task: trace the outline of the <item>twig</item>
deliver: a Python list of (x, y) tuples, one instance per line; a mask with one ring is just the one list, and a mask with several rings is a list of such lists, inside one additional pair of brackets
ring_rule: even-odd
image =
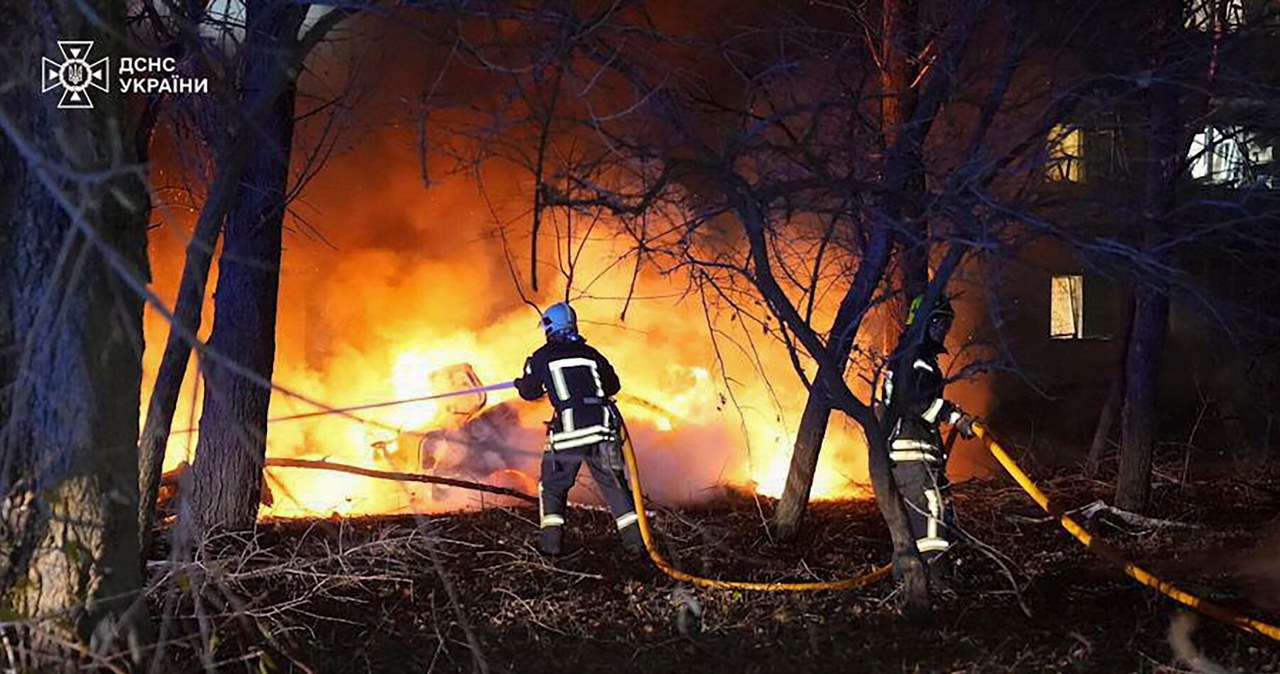
[[(480, 647), (479, 641), (469, 623), (456, 588), (440, 560), (434, 543), (431, 536), (426, 536), (427, 549), (437, 574), (440, 578), (460, 626), (464, 633), (469, 649), (472, 654), (475, 667), (481, 674), (489, 674), (489, 667)], [(422, 521), (419, 527), (424, 527), (428, 522)]]

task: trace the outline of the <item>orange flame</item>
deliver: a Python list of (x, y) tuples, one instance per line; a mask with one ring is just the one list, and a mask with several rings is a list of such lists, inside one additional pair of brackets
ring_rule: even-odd
[[(429, 375), (443, 366), (467, 362), (483, 384), (509, 381), (520, 374), (525, 357), (542, 341), (535, 315), (516, 295), (490, 215), (473, 186), (460, 181), (424, 189), (419, 181), (410, 142), (388, 131), (380, 140), (326, 167), (303, 195), (307, 206), (322, 213), (320, 225), (332, 247), (298, 235), (287, 236), (282, 273), (275, 380), (337, 407), (436, 394)], [(709, 336), (701, 302), (637, 298), (622, 323), (615, 317), (631, 283), (631, 266), (617, 264), (626, 248), (604, 237), (587, 243), (576, 263), (575, 286), (575, 301), (585, 336), (614, 363), (624, 384), (618, 403), (629, 423), (652, 496), (669, 503), (693, 500), (722, 485), (778, 496), (785, 482), (794, 435), (807, 394), (782, 344), (771, 338), (745, 334), (742, 321), (713, 316), (721, 341), (718, 353)], [(332, 415), (270, 426), (268, 456), (325, 459), (384, 470), (424, 470), (419, 445), (431, 431), (477, 431), (439, 400), (361, 411), (365, 424)], [(439, 511), (476, 506), (481, 499), (469, 492), (383, 481), (328, 471), (271, 467), (267, 477), (275, 502), (261, 511), (267, 517)], [(549, 405), (523, 402), (510, 390), (489, 394), (484, 412), (494, 412), (497, 448), (457, 459), (467, 478), (507, 482), (533, 490)], [(839, 415), (833, 415), (811, 496), (817, 499), (867, 497), (864, 441), (859, 430)], [(190, 218), (159, 205), (169, 224), (151, 242), (155, 290), (163, 297), (174, 298)], [(635, 297), (677, 297), (688, 283), (677, 274), (641, 273)], [(156, 313), (147, 316), (146, 380), (150, 389), (168, 328)], [(190, 376), (177, 410), (175, 429), (198, 419), (199, 403)], [(196, 435), (173, 435), (164, 467), (192, 458)], [(272, 417), (315, 410), (276, 391), (271, 404)], [(564, 297), (563, 278), (539, 297), (543, 306)], [(556, 277), (548, 259), (541, 269), (544, 284)], [(524, 203), (515, 191), (503, 196), (513, 209)], [(593, 500), (592, 491), (582, 488), (572, 497)], [(527, 249), (527, 241), (511, 240), (512, 249)]]

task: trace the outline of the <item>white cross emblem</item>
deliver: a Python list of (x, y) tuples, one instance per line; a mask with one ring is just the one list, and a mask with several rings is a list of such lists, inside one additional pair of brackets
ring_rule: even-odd
[(63, 58), (61, 64), (49, 58), (43, 58), (42, 67), (42, 93), (57, 87), (63, 88), (63, 95), (58, 105), (58, 109), (91, 109), (93, 106), (87, 91), (91, 86), (107, 93), (109, 84), (108, 57), (89, 63), (88, 55), (93, 46), (93, 41), (58, 41), (58, 46)]

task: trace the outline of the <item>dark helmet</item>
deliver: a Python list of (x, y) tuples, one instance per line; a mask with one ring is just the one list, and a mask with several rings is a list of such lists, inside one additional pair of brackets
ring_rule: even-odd
[[(945, 297), (941, 297), (935, 302), (930, 314), (930, 318), (941, 317), (945, 317), (952, 320), (955, 316), (955, 312), (949, 300)], [(923, 295), (917, 295), (911, 302), (905, 325), (910, 326), (914, 324), (916, 315), (919, 308), (923, 301)]]

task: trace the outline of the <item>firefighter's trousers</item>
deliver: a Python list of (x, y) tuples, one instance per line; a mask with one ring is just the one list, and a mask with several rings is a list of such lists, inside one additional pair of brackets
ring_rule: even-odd
[(901, 494), (907, 513), (910, 530), (922, 559), (936, 575), (946, 575), (947, 565), (941, 560), (956, 538), (952, 529), (953, 511), (944, 453), (935, 441), (902, 438), (890, 438), (890, 456), (893, 476)]
[(632, 544), (639, 540), (638, 518), (626, 477), (618, 458), (619, 448), (615, 440), (585, 446), (556, 450), (547, 450), (542, 457), (539, 493), (541, 528), (565, 526), (568, 492), (574, 484), (581, 464), (587, 464), (615, 519), (615, 524), (625, 543)]

